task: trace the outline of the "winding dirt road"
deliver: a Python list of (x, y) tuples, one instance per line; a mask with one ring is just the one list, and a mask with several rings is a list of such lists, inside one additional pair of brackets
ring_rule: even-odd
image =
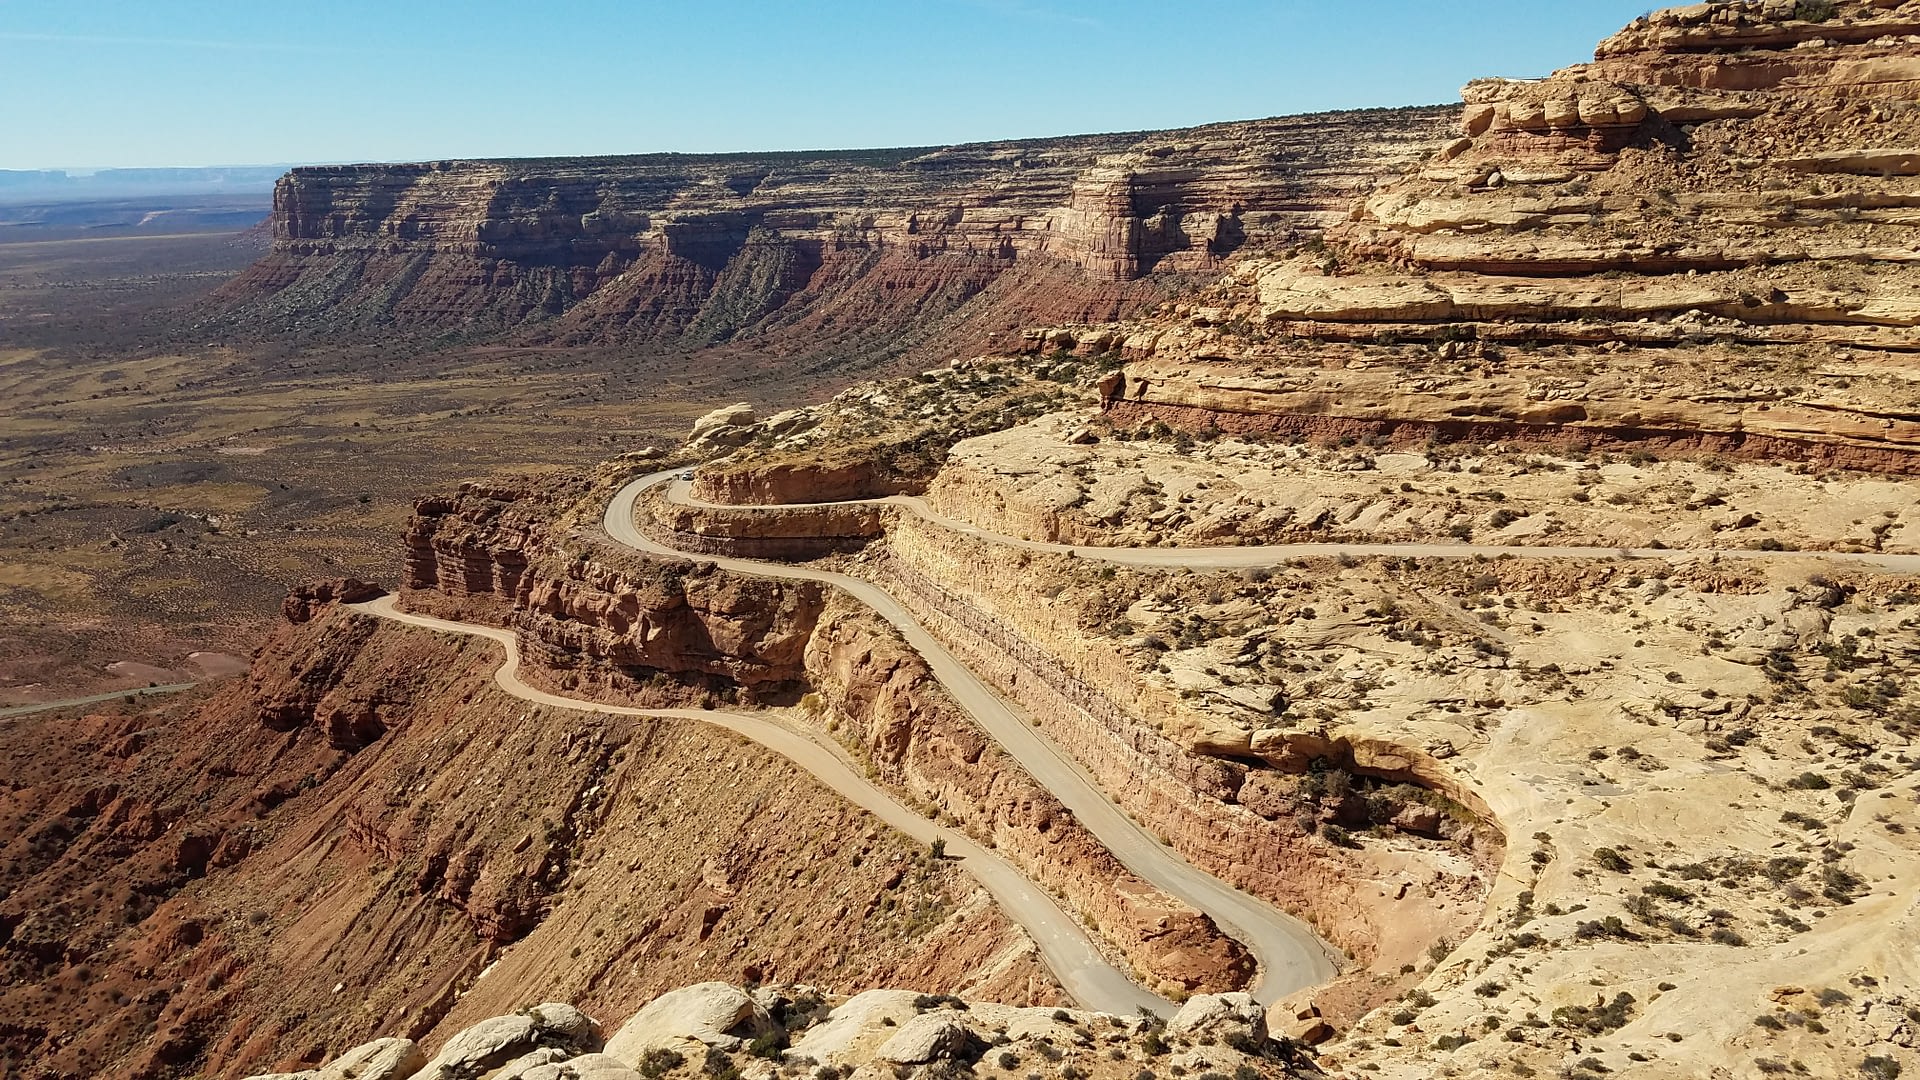
[(393, 595), (363, 603), (347, 605), (350, 609), (417, 627), (485, 638), (501, 646), (506, 658), (493, 677), (498, 688), (514, 698), (544, 706), (615, 715), (697, 721), (729, 730), (794, 762), (832, 790), (900, 832), (922, 843), (944, 840), (947, 857), (954, 857), (995, 899), (1003, 913), (1023, 927), (1066, 992), (1083, 1007), (1125, 1015), (1146, 1007), (1168, 1016), (1172, 1003), (1139, 987), (1126, 974), (1107, 961), (1080, 924), (1014, 866), (957, 831), (938, 826), (902, 804), (861, 775), (843, 749), (826, 740), (759, 716), (693, 709), (642, 709), (569, 698), (533, 687), (518, 678), (520, 657), (513, 631), (397, 611)]
[(30, 703), (0, 708), (0, 719), (65, 708), (112, 701), (134, 696), (146, 696), (174, 693), (192, 689), (199, 685), (196, 681), (156, 686), (141, 687), (118, 691), (111, 691), (80, 697), (48, 702)]
[(734, 558), (689, 555), (648, 539), (635, 525), (635, 502), (645, 490), (674, 479), (676, 471), (663, 471), (640, 477), (621, 488), (610, 501), (602, 522), (607, 535), (620, 544), (660, 557), (711, 562), (727, 570), (756, 576), (825, 583), (848, 593), (889, 621), (917, 651), (950, 694), (1034, 779), (1068, 807), (1108, 850), (1138, 876), (1206, 913), (1227, 933), (1242, 942), (1260, 965), (1254, 996), (1269, 1003), (1294, 991), (1329, 980), (1336, 972), (1332, 951), (1305, 924), (1265, 902), (1232, 887), (1184, 860), (1135, 823), (1079, 764), (1034, 728), (1029, 718), (996, 695), (882, 588), (850, 576), (813, 568)]

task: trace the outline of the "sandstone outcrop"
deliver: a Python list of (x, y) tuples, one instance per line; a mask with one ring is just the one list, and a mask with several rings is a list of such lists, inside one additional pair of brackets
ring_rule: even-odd
[(535, 483), (517, 488), (465, 485), (454, 497), (420, 499), (407, 533), (403, 589), (434, 612), (513, 622), (530, 663), (558, 678), (590, 679), (636, 701), (674, 701), (683, 684), (740, 687), (750, 695), (787, 696), (800, 683), (806, 634), (824, 602), (821, 589), (714, 573), (711, 567), (687, 567), (647, 562), (588, 539), (569, 536), (555, 523), (584, 489)]
[(1410, 109), (1280, 118), (1159, 133), (1081, 137), (900, 150), (601, 158), (311, 167), (291, 171), (275, 188), (272, 252), (223, 291), (241, 324), (343, 328), (537, 325), (548, 337), (612, 339), (695, 348), (750, 336), (810, 354), (898, 351), (903, 332), (918, 334), (959, 310), (944, 333), (973, 340), (1036, 321), (1111, 318), (1134, 311), (1161, 291), (1134, 281), (1153, 272), (1210, 269), (1241, 248), (1318, 230), (1376, 175), (1415, 160), (1441, 141), (1444, 110)]
[[(1243, 258), (1217, 288), (1160, 316), (1080, 335), (1122, 338), (1130, 367), (1106, 396), (1114, 423), (1299, 438), (1553, 442), (1794, 460), (1878, 470), (1913, 471), (1918, 402), (1898, 371), (1920, 342), (1920, 209), (1920, 81), (1914, 3), (1737, 1), (1655, 12), (1600, 46), (1595, 61), (1537, 80), (1482, 79), (1465, 88), (1461, 135), (1417, 170), (1366, 195), (1345, 223), (1289, 258)], [(1030, 348), (1061, 347), (1044, 334)]]
[(746, 992), (725, 983), (707, 982), (675, 990), (656, 998), (634, 1015), (606, 1042), (606, 1054), (635, 1066), (647, 1051), (659, 1049), (702, 1050), (707, 1046), (729, 1051), (739, 1049), (750, 1039), (771, 1029), (771, 1023), (765, 1011)]
[(1042, 883), (1059, 890), (1129, 957), (1147, 980), (1174, 994), (1239, 986), (1254, 973), (1250, 956), (1206, 917), (1134, 876), (1094, 839), (1052, 795), (1036, 784), (947, 697), (921, 659), (886, 626), (848, 600), (834, 599), (807, 647), (809, 675), (827, 709), (825, 723), (854, 745), (880, 778), (958, 820)]
[(290, 590), (282, 606), (283, 617), (289, 622), (300, 623), (308, 621), (328, 605), (335, 603), (358, 603), (381, 595), (382, 591), (378, 586), (351, 578), (304, 583)]
[[(1244, 995), (1196, 996), (1180, 1011), (1187, 1023), (1063, 1009), (1037, 1009), (909, 991), (875, 990), (844, 998), (809, 986), (773, 985), (748, 991), (717, 981), (673, 990), (641, 1008), (601, 1052), (590, 1044), (526, 1033), (526, 1012), (486, 1019), (448, 1042), (455, 1055), (413, 1074), (414, 1080), (626, 1080), (722, 1076), (769, 1077), (825, 1068), (842, 1075), (874, 1075), (918, 1065), (958, 1070), (1013, 1069), (1028, 1061), (1058, 1063), (1065, 1073), (1097, 1080), (1133, 1080), (1141, 1068), (1169, 1060), (1183, 1072), (1213, 1070), (1276, 1078), (1321, 1075), (1296, 1042), (1268, 1036), (1258, 1009), (1245, 1006)], [(316, 1071), (254, 1075), (246, 1080), (306, 1080), (352, 1076), (365, 1046)], [(731, 1023), (749, 1025), (757, 1038), (750, 1047), (714, 1026)], [(547, 1045), (506, 1061), (501, 1056), (545, 1038)], [(369, 1080), (397, 1080), (407, 1074), (367, 1073)], [(621, 1041), (630, 1032), (647, 1034), (636, 1041)]]

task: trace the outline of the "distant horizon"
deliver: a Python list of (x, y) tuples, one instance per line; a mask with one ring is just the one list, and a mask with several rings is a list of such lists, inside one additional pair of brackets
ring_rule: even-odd
[(1644, 12), (1644, 0), (1566, 0), (1547, 13), (1531, 0), (1436, 5), (1408, 0), (1350, 0), (1342, 5), (1275, 4), (1267, 0), (1192, 0), (1175, 12), (1148, 0), (923, 0), (907, 5), (847, 0), (806, 8), (765, 0), (742, 0), (725, 8), (668, 0), (643, 5), (583, 0), (555, 13), (501, 0), (418, 0), (407, 5), (341, 0), (322, 22), (286, 19), (282, 9), (159, 1), (72, 5), (53, 0), (9, 0), (0, 23), (0, 97), (34, 106), (13, 110), (0, 168), (19, 171), (214, 167), (199, 162), (346, 164), (939, 146), (1190, 127), (1253, 118), (1455, 101), (1461, 85), (1481, 76), (1536, 77), (1591, 58), (1594, 45)]
[(104, 172), (139, 170), (170, 170), (174, 171), (280, 169), (418, 164), (446, 161), (496, 161), (663, 156), (718, 157), (764, 154), (833, 154), (1033, 142), (1181, 130), (1307, 116), (1459, 107), (1458, 100), (1346, 108), (1337, 108), (1210, 120), (1169, 128), (1131, 128), (983, 138), (956, 142), (926, 142), (880, 145), (765, 147), (741, 147), (713, 150), (630, 150), (602, 153), (490, 155), (463, 154), (438, 157), (267, 162), (222, 162), (203, 164), (177, 164), (59, 165), (28, 167), (0, 166), (0, 174), (57, 172), (72, 176), (89, 176)]

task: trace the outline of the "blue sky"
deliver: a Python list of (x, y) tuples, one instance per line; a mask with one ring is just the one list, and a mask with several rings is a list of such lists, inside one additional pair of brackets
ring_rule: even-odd
[(260, 0), (0, 0), (0, 168), (412, 160), (435, 158), (917, 145), (1083, 132), (1148, 129), (1328, 109), (1451, 101), (1469, 77), (1536, 75), (1590, 58), (1593, 45), (1646, 9), (1646, 0), (1099, 0), (710, 0), (704, 3), (597, 0), (407, 0), (270, 3)]

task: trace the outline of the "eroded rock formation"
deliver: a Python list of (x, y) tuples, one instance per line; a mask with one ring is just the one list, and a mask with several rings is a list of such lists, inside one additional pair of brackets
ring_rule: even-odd
[[(376, 1036), (397, 1035), (444, 1055), (462, 1029), (535, 1000), (564, 995), (605, 1016), (630, 1013), (655, 994), (700, 978), (755, 979), (787, 975), (852, 991), (889, 981), (1039, 1005), (1057, 998), (1029, 947), (961, 871), (885, 831), (779, 757), (695, 723), (627, 719), (526, 706), (493, 688), (499, 652), (488, 643), (413, 631), (325, 604), (264, 642), (251, 675), (209, 695), (75, 719), (52, 714), (10, 721), (0, 733), (0, 836), (0, 959), (8, 975), (0, 989), (0, 1070), (10, 1075), (161, 1077), (311, 1069)], [(498, 1034), (524, 1051), (565, 1043), (575, 1026), (548, 1019)], [(385, 1057), (420, 1063), (396, 1042)]]
[[(1657, 12), (1600, 45), (1595, 61), (1540, 80), (1482, 80), (1466, 87), (1461, 135), (1416, 171), (1371, 193), (1319, 244), (1284, 259), (1242, 259), (1218, 289), (1121, 332), (1132, 365), (1108, 397), (1115, 422), (1299, 437), (1637, 442), (1650, 446), (1911, 472), (1920, 404), (1898, 372), (1920, 345), (1920, 87), (1914, 3), (1740, 1)], [(1062, 345), (1044, 333), (1031, 339), (1036, 351)]]
[(1418, 109), (1284, 118), (1165, 132), (897, 150), (494, 161), (300, 168), (276, 187), (272, 253), (224, 290), (241, 321), (332, 327), (546, 324), (546, 335), (704, 346), (743, 336), (772, 337), (811, 352), (926, 331), (962, 308), (972, 316), (948, 329), (969, 340), (1034, 321), (1102, 319), (1129, 313), (1161, 292), (1136, 281), (1157, 271), (1210, 270), (1248, 243), (1282, 242), (1329, 224), (1374, 175), (1416, 159), (1441, 141), (1445, 111)]

